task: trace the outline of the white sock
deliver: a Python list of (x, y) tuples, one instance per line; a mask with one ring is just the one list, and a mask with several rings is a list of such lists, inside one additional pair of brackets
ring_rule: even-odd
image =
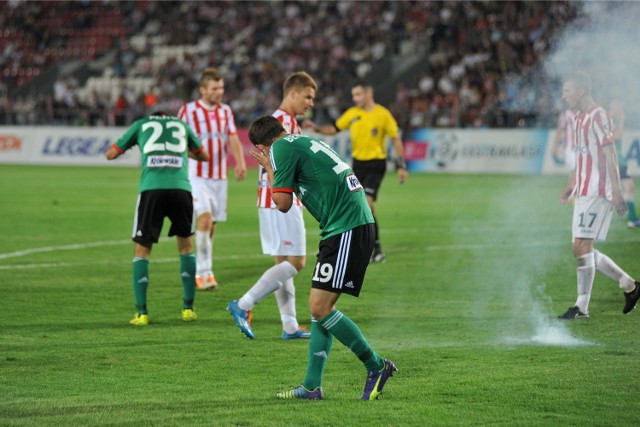
[(239, 299), (238, 304), (241, 309), (246, 310), (250, 310), (267, 296), (283, 286), (284, 282), (295, 275), (297, 271), (287, 260), (268, 269), (247, 293)]
[(196, 256), (196, 262), (197, 266), (196, 270), (196, 274), (202, 277), (211, 272), (212, 254), (212, 241), (209, 232), (201, 231), (196, 231), (196, 245), (197, 249)]
[(606, 255), (598, 251), (594, 251), (595, 255), (595, 263), (596, 269), (611, 279), (618, 282), (620, 287), (626, 292), (631, 292), (635, 287), (635, 281), (612, 260)]
[(293, 278), (288, 278), (282, 287), (275, 291), (275, 295), (278, 305), (281, 317), (283, 328), (284, 331), (290, 334), (294, 333), (299, 330), (299, 325), (296, 317), (295, 296), (295, 290)]
[(590, 297), (595, 275), (595, 261), (594, 253), (592, 252), (578, 258), (577, 279), (577, 284), (578, 296), (575, 305), (584, 313), (588, 313), (588, 308), (590, 300)]

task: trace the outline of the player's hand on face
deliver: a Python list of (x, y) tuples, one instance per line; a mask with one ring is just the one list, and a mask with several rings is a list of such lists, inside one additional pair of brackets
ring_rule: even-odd
[(271, 165), (270, 163), (269, 150), (267, 147), (261, 146), (256, 150), (251, 150), (250, 153), (253, 158), (263, 167), (266, 169), (270, 169)]

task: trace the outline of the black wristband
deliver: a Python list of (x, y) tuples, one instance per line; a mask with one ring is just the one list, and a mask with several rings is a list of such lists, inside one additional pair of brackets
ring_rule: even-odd
[(406, 170), (407, 168), (405, 160), (402, 158), (398, 158), (395, 160), (397, 169), (402, 169)]

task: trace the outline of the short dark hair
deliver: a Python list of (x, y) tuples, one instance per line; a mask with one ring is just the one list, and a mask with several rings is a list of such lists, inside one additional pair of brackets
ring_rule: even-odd
[(259, 117), (252, 122), (249, 127), (248, 134), (250, 140), (254, 146), (260, 144), (267, 146), (271, 145), (277, 138), (285, 130), (279, 120), (274, 117), (269, 115)]
[(317, 84), (313, 78), (307, 73), (303, 71), (299, 71), (289, 75), (283, 84), (283, 93), (285, 97), (292, 89), (301, 90), (307, 87), (310, 87), (317, 91)]
[(358, 87), (359, 86), (363, 88), (364, 89), (373, 89), (373, 87), (371, 83), (367, 80), (363, 79), (358, 79), (352, 84), (352, 88)]

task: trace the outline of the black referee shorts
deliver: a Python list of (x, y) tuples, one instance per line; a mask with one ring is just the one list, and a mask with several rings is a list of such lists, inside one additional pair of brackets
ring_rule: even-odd
[(365, 193), (373, 198), (374, 202), (377, 198), (377, 194), (386, 170), (386, 159), (361, 161), (353, 159), (353, 168), (354, 173), (364, 188)]

